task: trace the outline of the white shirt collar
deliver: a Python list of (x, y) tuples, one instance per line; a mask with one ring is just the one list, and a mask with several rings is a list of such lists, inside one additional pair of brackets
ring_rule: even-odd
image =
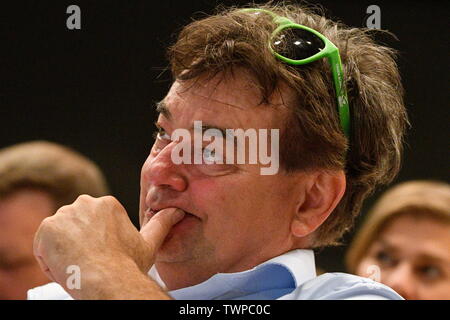
[[(220, 273), (216, 274), (204, 282), (193, 286), (168, 292), (174, 299), (199, 299), (203, 300), (216, 299), (227, 299), (238, 298), (244, 296), (258, 297), (258, 292), (271, 292), (276, 295), (279, 292), (283, 292), (283, 286), (287, 286), (293, 289), (316, 276), (314, 254), (312, 250), (296, 249), (271, 259), (249, 270), (235, 273)], [(152, 268), (148, 274), (159, 283), (163, 287), (165, 287), (158, 275), (156, 268)]]

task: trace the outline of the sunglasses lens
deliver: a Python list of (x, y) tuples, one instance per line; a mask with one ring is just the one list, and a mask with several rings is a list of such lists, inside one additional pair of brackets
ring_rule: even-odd
[(287, 58), (294, 60), (300, 60), (308, 58), (318, 53), (325, 47), (325, 43), (317, 36), (313, 33), (303, 29), (297, 28), (286, 28), (277, 34), (272, 41), (272, 48), (279, 54)]

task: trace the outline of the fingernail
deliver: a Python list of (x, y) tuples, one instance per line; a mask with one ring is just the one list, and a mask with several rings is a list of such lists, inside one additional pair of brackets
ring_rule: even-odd
[(177, 223), (178, 222), (185, 216), (185, 212), (183, 210), (179, 209), (177, 209), (173, 214), (172, 220), (173, 218), (173, 223)]

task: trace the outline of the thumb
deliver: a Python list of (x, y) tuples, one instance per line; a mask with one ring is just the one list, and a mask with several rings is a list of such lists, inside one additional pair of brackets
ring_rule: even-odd
[(141, 228), (140, 233), (144, 239), (153, 250), (154, 255), (164, 241), (167, 235), (173, 226), (183, 218), (185, 214), (184, 211), (178, 208), (167, 208), (160, 211), (156, 214)]

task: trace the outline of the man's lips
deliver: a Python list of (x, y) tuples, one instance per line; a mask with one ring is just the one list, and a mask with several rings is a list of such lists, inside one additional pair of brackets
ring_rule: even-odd
[(167, 239), (171, 239), (174, 234), (185, 234), (191, 230), (195, 230), (199, 226), (199, 222), (202, 220), (196, 215), (186, 211), (178, 207), (173, 206), (169, 206), (159, 209), (155, 209), (150, 207), (146, 209), (144, 213), (145, 215), (142, 223), (142, 227), (149, 223), (156, 214), (165, 209), (173, 210), (174, 209), (179, 209), (183, 211), (185, 215), (182, 219), (172, 226), (170, 231), (168, 235), (167, 234)]
[(166, 207), (158, 209), (156, 209), (149, 207), (145, 212), (146, 216), (149, 218), (153, 217), (155, 215), (160, 211), (165, 210), (163, 209), (174, 208), (179, 209), (183, 211), (185, 213), (186, 217), (189, 216), (193, 217), (198, 218), (195, 214), (192, 213), (177, 207)]

